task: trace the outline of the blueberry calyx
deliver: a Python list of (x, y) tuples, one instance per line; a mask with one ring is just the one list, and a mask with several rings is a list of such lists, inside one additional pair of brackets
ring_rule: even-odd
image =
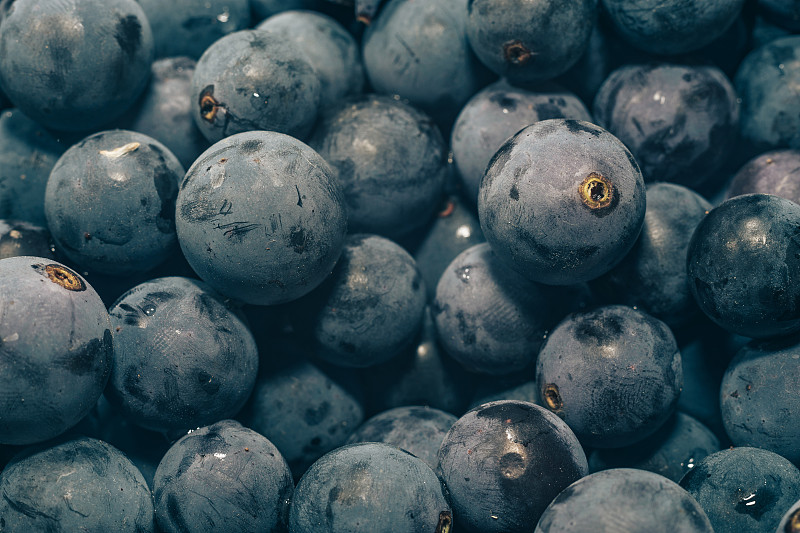
[(584, 179), (579, 188), (579, 193), (584, 204), (591, 209), (601, 209), (610, 205), (614, 196), (614, 189), (612, 183), (606, 178), (597, 172), (592, 172)]

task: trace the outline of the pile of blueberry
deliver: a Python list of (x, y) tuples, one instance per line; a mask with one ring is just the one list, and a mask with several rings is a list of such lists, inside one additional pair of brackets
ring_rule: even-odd
[(0, 0), (0, 528), (0, 532), (327, 532), (800, 533), (800, 1), (790, 0)]

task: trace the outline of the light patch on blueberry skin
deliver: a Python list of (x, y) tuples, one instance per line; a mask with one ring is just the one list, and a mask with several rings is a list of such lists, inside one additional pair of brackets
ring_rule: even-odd
[(122, 157), (131, 153), (137, 150), (140, 146), (140, 142), (132, 142), (111, 150), (100, 150), (99, 153), (104, 156), (112, 159), (116, 159)]

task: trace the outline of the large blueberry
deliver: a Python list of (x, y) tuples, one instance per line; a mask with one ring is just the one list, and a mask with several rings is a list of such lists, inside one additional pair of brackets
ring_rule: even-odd
[(452, 511), (445, 496), (445, 489), (432, 469), (420, 459), (401, 449), (384, 443), (358, 443), (339, 448), (320, 458), (306, 473), (298, 484), (291, 505), (289, 527), (290, 533), (343, 533), (353, 531), (369, 531), (375, 533), (390, 533), (395, 532), (422, 533), (448, 531), (453, 521)]
[(0, 113), (0, 218), (20, 220), (39, 225), (46, 225), (44, 206), (44, 197), (47, 180), (52, 169), (66, 148), (41, 126), (14, 108)]
[(176, 227), (181, 248), (193, 269), (217, 291), (248, 303), (263, 305), (280, 303), (295, 299), (311, 291), (329, 275), (340, 254), (347, 229), (347, 219), (343, 196), (333, 170), (315, 151), (292, 137), (274, 132), (259, 131), (239, 134), (223, 140), (209, 148), (188, 171), (178, 194), (176, 212)]
[(315, 355), (337, 366), (352, 367), (368, 367), (385, 362), (398, 354), (412, 342), (421, 325), (426, 302), (425, 286), (413, 259), (401, 246), (385, 238), (367, 234), (353, 234), (345, 242), (341, 256), (330, 277), (318, 288), (293, 306), (299, 330), (308, 332), (314, 341)]
[(534, 1), (504, 0), (469, 0), (466, 29), (471, 48), (482, 62), (494, 72), (513, 82), (535, 82), (551, 79), (563, 73), (577, 61), (588, 45), (590, 34), (597, 18), (597, 0), (538, 0)]
[(707, 456), (682, 478), (680, 485), (688, 491), (705, 511), (716, 533), (774, 533), (783, 515), (792, 504), (800, 499), (800, 472), (791, 462), (777, 454), (763, 449), (747, 447), (734, 447)]
[(188, 56), (194, 59), (199, 58), (208, 47), (223, 36), (233, 32), (247, 28), (250, 24), (250, 0), (172, 0), (165, 2), (158, 0), (137, 0), (150, 22), (153, 35), (156, 58), (182, 56)]
[(152, 269), (165, 260), (176, 249), (177, 239), (175, 231), (175, 201), (184, 171), (179, 161), (164, 145), (149, 136), (125, 130), (113, 130), (95, 134), (74, 145), (62, 155), (51, 172), (45, 193), (45, 212), (51, 234), (62, 253), (83, 268), (101, 273), (122, 276)]
[(365, 79), (359, 48), (353, 36), (336, 20), (324, 14), (310, 11), (285, 11), (269, 18), (257, 26), (256, 30), (267, 30), (280, 36), (305, 53), (311, 65), (318, 75), (320, 82), (320, 110), (326, 110), (346, 97), (361, 94)]
[(510, 266), (530, 280), (541, 283), (563, 285), (585, 281), (600, 276), (618, 263), (634, 244), (641, 229), (645, 214), (645, 186), (639, 167), (628, 149), (614, 136), (598, 126), (578, 120), (551, 119), (538, 122), (522, 130), (504, 144), (491, 160), (482, 181), (478, 199), (478, 211), (483, 232), (496, 254)]
[(102, 441), (83, 437), (62, 442), (49, 447), (32, 447), (15, 457), (0, 476), (0, 531), (9, 533), (42, 531), (57, 533), (79, 532), (155, 533), (155, 526), (152, 496), (143, 476), (122, 452)]
[(165, 454), (158, 467), (154, 481), (155, 514), (160, 528), (166, 533), (184, 533), (189, 531), (226, 532), (274, 532), (285, 528), (288, 516), (288, 505), (294, 486), (291, 473), (285, 460), (274, 445), (261, 435), (232, 420), (224, 420), (215, 424), (195, 430), (178, 440)]
[(480, 183), (487, 166), (493, 156), (506, 140), (523, 128), (541, 120), (564, 118), (591, 121), (591, 116), (585, 105), (573, 94), (554, 84), (536, 88), (535, 92), (510, 86), (506, 81), (502, 80), (487, 87), (473, 96), (461, 110), (453, 127), (451, 143), (455, 165), (460, 175), (465, 197), (472, 202), (477, 202)]
[(745, 0), (602, 0), (603, 5), (618, 32), (633, 46), (654, 54), (672, 55), (696, 50), (708, 44), (721, 35), (733, 23), (743, 6)]
[(0, 259), (0, 392), (0, 444), (28, 444), (43, 441), (58, 435), (74, 425), (90, 411), (102, 393), (110, 374), (112, 362), (112, 338), (108, 313), (96, 292), (77, 273), (49, 259), (24, 256)]
[(614, 71), (605, 81), (596, 95), (593, 110), (597, 123), (612, 133), (630, 149), (640, 166), (646, 181), (672, 181), (695, 187), (711, 177), (732, 153), (738, 132), (739, 106), (734, 88), (723, 72), (715, 67), (660, 64), (624, 66)]
[(320, 80), (306, 55), (290, 41), (280, 35), (265, 31), (243, 30), (229, 34), (213, 43), (199, 59), (192, 79), (191, 92), (194, 119), (201, 131), (210, 142), (216, 142), (231, 135), (247, 131), (262, 130), (276, 131), (300, 138), (308, 136), (317, 117), (320, 100)]
[(593, 533), (601, 531), (642, 532), (668, 531), (672, 533), (714, 533), (711, 523), (701, 507), (687, 492), (674, 482), (658, 474), (636, 469), (621, 468), (598, 472), (577, 481), (560, 493), (543, 513), (534, 533)]
[(118, 300), (109, 310), (115, 344), (113, 370), (105, 396), (130, 419), (143, 427), (157, 431), (183, 430), (212, 423), (235, 415), (244, 404), (255, 384), (258, 366), (258, 355), (252, 334), (236, 313), (226, 307), (221, 298), (201, 282), (187, 278), (170, 277), (156, 279), (136, 286)]
[(795, 89), (800, 81), (800, 36), (789, 36), (772, 41), (749, 53), (741, 63), (735, 77), (735, 87), (742, 101), (741, 116), (741, 135), (750, 145), (750, 150), (756, 152), (780, 148), (800, 148), (800, 93)]
[(640, 311), (624, 306), (604, 306), (591, 311), (569, 315), (548, 336), (539, 354), (536, 370), (536, 378), (543, 405), (561, 417), (586, 445), (603, 448), (614, 448), (630, 445), (654, 433), (675, 410), (683, 382), (681, 359), (674, 336), (666, 324)]
[(543, 408), (527, 402), (511, 401), (498, 401), (482, 405), (470, 411), (457, 420), (445, 437), (439, 452), (439, 472), (448, 488), (458, 526), (466, 531), (486, 533), (517, 531), (536, 523), (544, 509), (561, 490), (588, 473), (586, 457), (576, 437), (563, 421)]
[(728, 186), (726, 194), (727, 199), (742, 195), (756, 193), (771, 194), (785, 198), (796, 203), (800, 203), (800, 150), (794, 149), (768, 151), (752, 159), (739, 169)]
[(154, 47), (150, 23), (138, 3), (133, 0), (17, 0), (4, 3), (0, 29), (0, 84), (11, 101), (27, 115), (45, 126), (61, 130), (84, 131), (95, 129), (122, 115), (135, 101), (144, 88), (149, 77)]
[(749, 194), (729, 199), (711, 211), (698, 225), (690, 241), (687, 258), (687, 269), (691, 290), (702, 311), (720, 326), (736, 334), (757, 338), (767, 338), (787, 335), (800, 330), (800, 243), (797, 238), (800, 229), (800, 205), (780, 197), (762, 194)]
[(328, 115), (315, 132), (309, 143), (327, 161), (337, 169), (349, 213), (350, 231), (368, 232), (394, 237), (406, 234), (429, 221), (440, 201), (446, 173), (446, 146), (438, 129), (427, 115), (404, 103), (385, 96), (370, 95), (353, 102), (344, 104)]

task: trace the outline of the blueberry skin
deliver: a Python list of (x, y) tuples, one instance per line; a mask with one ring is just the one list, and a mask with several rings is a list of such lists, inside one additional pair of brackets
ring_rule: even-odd
[(499, 379), (490, 381), (482, 380), (478, 385), (469, 408), (472, 409), (486, 403), (501, 400), (514, 400), (523, 401), (540, 405), (540, 401), (539, 394), (535, 379), (524, 381), (519, 384), (519, 377), (515, 375), (499, 377)]
[(200, 277), (220, 293), (255, 305), (272, 305), (296, 299), (317, 287), (331, 272), (341, 252), (347, 229), (347, 215), (342, 192), (333, 170), (315, 151), (296, 139), (276, 132), (260, 131), (239, 134), (223, 140), (209, 148), (188, 171), (179, 191), (176, 208), (176, 227), (180, 245), (187, 260)]
[(364, 369), (359, 374), (367, 396), (366, 406), (372, 414), (392, 408), (411, 405), (423, 405), (454, 413), (463, 413), (473, 392), (475, 379), (473, 375), (466, 372), (462, 366), (450, 358), (441, 347), (430, 309), (426, 306), (422, 326), (415, 343), (402, 353), (385, 363)]
[(551, 292), (543, 286), (530, 282), (506, 266), (487, 242), (474, 246), (459, 254), (446, 269), (438, 283), (432, 309), (439, 339), (447, 353), (471, 372), (500, 375), (521, 371), (533, 362), (547, 330), (559, 320), (561, 308), (551, 300)]
[(341, 24), (331, 17), (320, 13), (309, 11), (284, 11), (265, 20), (255, 28), (259, 30), (267, 30), (283, 37), (305, 53), (313, 69), (317, 72), (320, 82), (320, 109), (325, 112), (346, 97), (360, 95), (363, 89), (365, 77), (360, 54), (360, 49), (354, 38)]
[(22, 256), (32, 256), (51, 259), (55, 259), (51, 237), (49, 232), (46, 228), (22, 221), (0, 219), (0, 259)]
[(790, 31), (795, 32), (800, 31), (800, 6), (794, 0), (758, 0), (758, 4), (765, 17), (775, 24)]
[(641, 173), (632, 155), (616, 137), (595, 125), (577, 120), (552, 119), (538, 122), (523, 129), (503, 145), (491, 160), (481, 183), (478, 201), (478, 214), (485, 237), (500, 258), (526, 278), (539, 283), (565, 285), (586, 281), (601, 275), (618, 263), (636, 242), (645, 216), (645, 188)]
[(735, 446), (751, 446), (772, 451), (795, 463), (800, 465), (800, 431), (798, 421), (800, 410), (800, 401), (797, 396), (795, 383), (800, 379), (800, 339), (795, 336), (771, 341), (754, 341), (741, 348), (730, 364), (723, 378), (720, 393), (722, 419), (726, 432)]
[(153, 58), (153, 38), (150, 25), (140, 6), (133, 0), (84, 0), (65, 2), (58, 0), (19, 0), (5, 3), (0, 28), (0, 84), (10, 100), (28, 116), (45, 127), (70, 131), (86, 131), (96, 129), (120, 116), (132, 105), (147, 83)]
[(272, 442), (286, 459), (295, 478), (299, 479), (312, 463), (326, 453), (344, 444), (349, 436), (364, 420), (364, 410), (361, 387), (353, 378), (352, 373), (323, 372), (317, 365), (304, 361), (300, 361), (277, 372), (259, 377), (249, 403), (241, 417), (243, 424), (260, 433)]
[(525, 127), (541, 120), (564, 118), (591, 121), (591, 116), (585, 105), (573, 94), (554, 84), (537, 87), (535, 92), (510, 86), (504, 79), (490, 85), (473, 96), (464, 106), (456, 119), (451, 136), (451, 146), (455, 164), (461, 178), (465, 197), (472, 202), (477, 203), (479, 187), (487, 166), (493, 156), (506, 140)]
[(720, 442), (711, 430), (695, 419), (685, 414), (678, 412), (655, 433), (643, 441), (632, 446), (607, 450), (594, 450), (589, 457), (589, 465), (592, 472), (624, 467), (650, 471), (663, 476), (676, 483), (700, 461), (710, 454), (720, 450)]
[(246, 531), (273, 532), (285, 529), (289, 503), (294, 487), (291, 473), (285, 460), (271, 442), (259, 434), (232, 420), (224, 420), (209, 426), (200, 428), (179, 439), (167, 452), (159, 464), (154, 483), (155, 512), (159, 527), (166, 533), (193, 531), (237, 532)]
[(261, 20), (281, 12), (289, 10), (312, 9), (318, 8), (321, 0), (250, 0), (251, 9), (253, 14), (254, 20)]
[(608, 302), (619, 303), (636, 307), (674, 327), (684, 325), (695, 319), (700, 311), (691, 293), (686, 267), (686, 256), (690, 240), (696, 227), (712, 208), (711, 204), (697, 193), (683, 186), (670, 183), (650, 183), (647, 188), (647, 204), (644, 224), (636, 244), (620, 263), (609, 272), (592, 283), (592, 288)]
[(152, 29), (156, 58), (183, 56), (198, 59), (209, 46), (225, 35), (248, 28), (250, 24), (250, 0), (173, 0), (169, 2), (161, 2), (157, 0), (137, 0), (148, 19)]
[(675, 55), (700, 49), (724, 33), (740, 13), (745, 0), (602, 0), (602, 4), (612, 21), (617, 32), (630, 44), (649, 53), (664, 55)]
[(494, 72), (514, 83), (528, 83), (549, 80), (563, 73), (576, 62), (585, 50), (597, 18), (597, 0), (573, 0), (569, 2), (561, 2), (557, 0), (538, 0), (534, 2), (521, 2), (517, 0), (468, 0), (466, 31), (470, 46), (482, 63)]
[(587, 533), (599, 531), (668, 531), (678, 533), (714, 533), (709, 518), (693, 498), (676, 483), (658, 474), (636, 469), (619, 468), (598, 472), (578, 480), (557, 496), (543, 514), (533, 533)]
[(451, 509), (445, 497), (445, 489), (431, 468), (408, 452), (384, 443), (359, 443), (338, 448), (319, 459), (306, 473), (297, 485), (290, 509), (289, 529), (290, 533), (342, 533), (352, 531), (368, 531), (379, 533), (400, 531), (414, 533), (448, 531), (453, 519)]
[(726, 199), (746, 194), (756, 193), (771, 194), (785, 198), (796, 203), (800, 203), (800, 150), (785, 149), (767, 152), (752, 159), (739, 169), (728, 186), (726, 193)]
[(0, 532), (44, 531), (56, 533), (80, 531), (111, 531), (123, 533), (155, 533), (155, 526), (151, 493), (142, 475), (124, 454), (107, 443), (94, 439), (83, 437), (58, 443), (48, 447), (31, 447), (15, 457), (0, 476), (0, 491), (3, 495), (0, 505)]
[(84, 279), (65, 266), (46, 258), (22, 256), (0, 260), (0, 402), (0, 443), (17, 445), (41, 442), (60, 434), (74, 425), (90, 411), (102, 393), (111, 371), (113, 346), (108, 313), (98, 295)]
[(470, 49), (466, 34), (467, 0), (432, 0), (424, 2), (408, 2), (404, 0), (388, 0), (376, 20), (367, 28), (362, 41), (362, 52), (366, 73), (372, 87), (379, 93), (399, 95), (430, 114), (441, 124), (450, 124), (466, 101), (484, 84), (485, 73)]
[(355, 234), (347, 237), (338, 262), (329, 278), (316, 290), (293, 305), (293, 313), (297, 318), (297, 330), (308, 332), (315, 342), (315, 356), (337, 366), (363, 368), (386, 362), (412, 342), (421, 325), (426, 303), (425, 287), (411, 255), (396, 243), (385, 238), (368, 234)]
[(422, 406), (405, 406), (386, 410), (372, 417), (363, 423), (348, 439), (346, 444), (352, 444), (362, 442), (381, 442), (395, 446), (409, 452), (423, 461), (432, 469), (436, 469), (438, 465), (438, 459), (437, 455), (445, 435), (456, 421), (458, 417), (440, 410)]
[(800, 149), (800, 97), (794, 89), (800, 81), (800, 36), (790, 36), (772, 41), (749, 53), (741, 63), (734, 79), (736, 89), (742, 101), (741, 108), (741, 136), (750, 146), (751, 151), (757, 153), (772, 149), (791, 148)]
[(38, 225), (47, 225), (44, 209), (44, 197), (47, 180), (52, 169), (66, 148), (44, 128), (14, 108), (0, 113), (0, 219), (12, 219), (25, 221)]
[(209, 144), (196, 125), (192, 117), (193, 103), (190, 86), (196, 63), (188, 57), (161, 58), (153, 63), (151, 81), (135, 111), (132, 119), (125, 127), (152, 137), (164, 144), (178, 159), (184, 168), (189, 168), (200, 155), (208, 148)]
[(385, 96), (369, 95), (358, 100), (344, 104), (329, 114), (316, 130), (309, 144), (338, 171), (349, 213), (350, 231), (375, 233), (393, 238), (405, 235), (429, 222), (441, 198), (446, 172), (446, 147), (438, 129), (428, 116), (409, 105)]
[(713, 321), (727, 330), (747, 337), (764, 338), (784, 336), (800, 330), (800, 244), (795, 242), (800, 222), (800, 206), (780, 197), (762, 194), (749, 194), (727, 200), (711, 211), (698, 225), (691, 239), (687, 256), (687, 267), (692, 293), (704, 313)]
[(152, 269), (165, 260), (176, 249), (175, 214), (175, 201), (184, 171), (179, 161), (165, 146), (149, 136), (125, 130), (112, 130), (95, 134), (74, 145), (61, 156), (50, 174), (45, 192), (45, 213), (50, 231), (62, 254), (85, 269), (111, 275), (123, 276)]
[(425, 283), (428, 300), (432, 301), (435, 296), (436, 287), (441, 276), (452, 260), (462, 252), (474, 245), (485, 242), (479, 221), (475, 215), (458, 196), (449, 196), (443, 203), (438, 213), (429, 226), (424, 236), (413, 252), (415, 261)]
[(543, 408), (527, 402), (511, 401), (498, 401), (485, 404), (470, 411), (457, 420), (445, 437), (439, 452), (439, 474), (447, 485), (458, 527), (467, 531), (489, 533), (521, 530), (534, 524), (549, 503), (561, 490), (588, 473), (586, 457), (576, 437), (563, 421)]
[(647, 65), (628, 65), (615, 70), (605, 81), (595, 97), (593, 109), (596, 122), (620, 139), (633, 152), (646, 181), (670, 181), (696, 187), (711, 177), (731, 155), (738, 134), (739, 110), (736, 92), (724, 73), (714, 66), (684, 66), (652, 63)]
[(569, 315), (549, 335), (539, 353), (536, 369), (536, 379), (543, 405), (561, 417), (585, 445), (601, 448), (615, 448), (631, 445), (654, 433), (669, 417), (675, 409), (683, 382), (681, 358), (674, 336), (666, 324), (640, 311), (624, 306), (604, 306), (591, 311)]
[(209, 424), (235, 415), (243, 406), (254, 387), (258, 366), (258, 354), (252, 334), (240, 318), (204, 283), (186, 278), (168, 277), (155, 279), (136, 286), (118, 300), (109, 310), (115, 346), (113, 371), (106, 392), (107, 400), (138, 425), (156, 431), (182, 430)]
[(700, 462), (681, 480), (680, 485), (690, 493), (705, 511), (716, 533), (740, 533), (744, 531), (755, 533), (774, 533), (786, 509), (800, 498), (800, 471), (786, 459), (770, 451), (747, 447), (739, 447), (720, 451), (710, 455)]
[(265, 31), (243, 30), (229, 34), (213, 43), (199, 59), (192, 79), (191, 96), (193, 103), (193, 118), (204, 136), (213, 143), (235, 134), (255, 130), (266, 130), (280, 132), (301, 139), (309, 134), (317, 117), (320, 101), (321, 87), (319, 78), (306, 55), (291, 42), (280, 35)]

